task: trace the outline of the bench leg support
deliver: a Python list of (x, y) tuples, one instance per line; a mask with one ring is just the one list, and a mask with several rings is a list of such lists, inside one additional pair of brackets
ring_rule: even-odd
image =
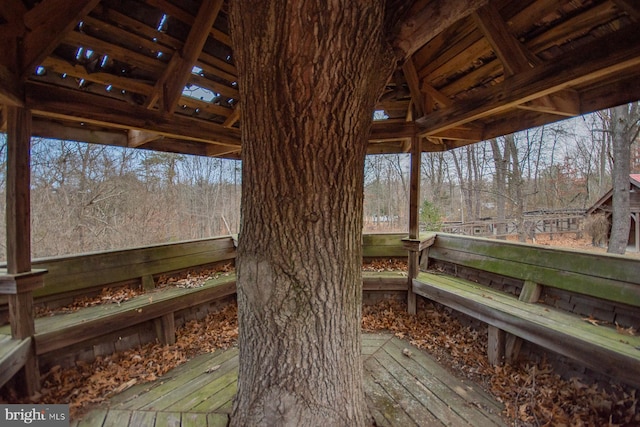
[(511, 334), (507, 334), (505, 345), (505, 360), (509, 363), (513, 363), (518, 357), (522, 344), (522, 339), (516, 336)]
[(499, 366), (504, 363), (505, 355), (505, 341), (506, 333), (502, 330), (493, 326), (489, 325), (488, 328), (488, 355), (489, 363), (494, 366), (498, 365)]
[(173, 313), (168, 313), (157, 319), (155, 321), (156, 334), (161, 343), (169, 345), (175, 344), (176, 340), (175, 326), (175, 322)]
[(155, 289), (155, 285), (154, 280), (152, 275), (146, 275), (141, 277), (141, 282), (143, 290), (147, 291), (151, 291)]
[(409, 314), (414, 315), (417, 313), (417, 303), (416, 294), (412, 291), (413, 285), (413, 279), (417, 277), (419, 270), (419, 260), (420, 252), (409, 252), (408, 267), (408, 278), (407, 301), (407, 309)]
[[(8, 295), (8, 299), (10, 315), (11, 329), (13, 338), (18, 339), (25, 339), (34, 335), (33, 308), (33, 298), (31, 292), (18, 292), (20, 293)], [(24, 385), (24, 389), (18, 391), (28, 396), (32, 396), (40, 391), (40, 376), (38, 362), (35, 352), (35, 347), (32, 339), (31, 348), (26, 357), (24, 366), (18, 374), (18, 380), (16, 384)]]

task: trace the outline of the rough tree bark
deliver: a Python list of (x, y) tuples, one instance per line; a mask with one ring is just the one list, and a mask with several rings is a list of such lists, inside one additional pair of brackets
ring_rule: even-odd
[(360, 328), (361, 312), (361, 232), (362, 228), (364, 157), (374, 105), (394, 62), (383, 38), (383, 2), (311, 0), (306, 2), (241, 0), (232, 3), (231, 18), (235, 62), (238, 68), (242, 110), (242, 215), (237, 258), (240, 362), (238, 387), (231, 418), (232, 426), (289, 425), (364, 425), (366, 421), (362, 387)]
[(612, 142), (613, 160), (614, 164), (612, 174), (613, 187), (612, 202), (612, 216), (611, 233), (607, 253), (624, 254), (628, 244), (631, 219), (630, 214), (629, 176), (630, 172), (630, 150), (631, 144), (638, 135), (638, 103), (627, 104), (610, 109), (610, 115), (609, 130)]

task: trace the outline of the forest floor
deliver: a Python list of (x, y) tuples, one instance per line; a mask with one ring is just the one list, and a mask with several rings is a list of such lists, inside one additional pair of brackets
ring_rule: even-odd
[[(487, 359), (487, 331), (473, 329), (461, 323), (448, 309), (421, 300), (417, 316), (408, 315), (404, 303), (393, 300), (386, 300), (363, 308), (362, 331), (390, 331), (432, 355), (455, 376), (472, 380), (483, 387), (505, 405), (504, 417), (512, 426), (533, 426), (556, 425), (577, 426), (598, 425), (621, 426), (640, 425), (640, 392), (619, 384), (611, 384), (605, 389), (596, 383), (586, 383), (575, 379), (565, 380), (547, 363), (521, 363), (499, 367), (491, 366)], [(178, 329), (176, 343), (172, 345), (151, 343), (129, 350), (98, 358), (92, 363), (79, 362), (69, 369), (55, 366), (42, 375), (43, 387), (41, 394), (32, 399), (32, 403), (69, 403), (73, 420), (89, 409), (105, 402), (112, 396), (136, 384), (152, 381), (197, 355), (237, 345), (237, 305), (231, 303), (200, 321), (190, 321)], [(160, 286), (197, 286), (209, 277), (227, 272), (231, 267), (227, 266), (220, 270), (206, 270), (161, 279)], [(82, 299), (64, 310), (75, 310), (85, 306), (117, 302), (130, 298), (140, 291), (124, 289), (104, 290), (102, 294), (92, 299)], [(406, 263), (384, 260), (365, 265), (363, 270), (406, 270)], [(554, 238), (553, 243), (566, 242), (566, 247), (581, 248), (584, 243), (565, 238)], [(21, 401), (14, 395), (0, 395), (0, 403)], [(49, 315), (53, 312), (41, 312), (40, 315)], [(538, 244), (546, 244), (540, 238)]]

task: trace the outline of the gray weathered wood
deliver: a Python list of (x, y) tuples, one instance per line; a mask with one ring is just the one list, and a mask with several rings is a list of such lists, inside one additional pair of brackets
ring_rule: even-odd
[(640, 337), (621, 336), (615, 329), (592, 325), (579, 317), (553, 309), (547, 306), (522, 302), (512, 296), (476, 283), (465, 280), (432, 273), (420, 273), (413, 283), (414, 292), (427, 298), (448, 306), (488, 324), (575, 360), (593, 369), (635, 386), (640, 385), (640, 353), (637, 349), (640, 345)]

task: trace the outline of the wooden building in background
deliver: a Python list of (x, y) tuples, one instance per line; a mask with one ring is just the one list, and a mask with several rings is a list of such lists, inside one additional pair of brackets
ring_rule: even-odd
[[(630, 203), (630, 218), (631, 224), (629, 234), (628, 249), (640, 253), (640, 174), (631, 174), (629, 179)], [(594, 215), (600, 213), (604, 213), (609, 221), (612, 213), (612, 205), (613, 187), (597, 201), (592, 207), (587, 210), (587, 215)], [(610, 224), (608, 236), (610, 235)]]

